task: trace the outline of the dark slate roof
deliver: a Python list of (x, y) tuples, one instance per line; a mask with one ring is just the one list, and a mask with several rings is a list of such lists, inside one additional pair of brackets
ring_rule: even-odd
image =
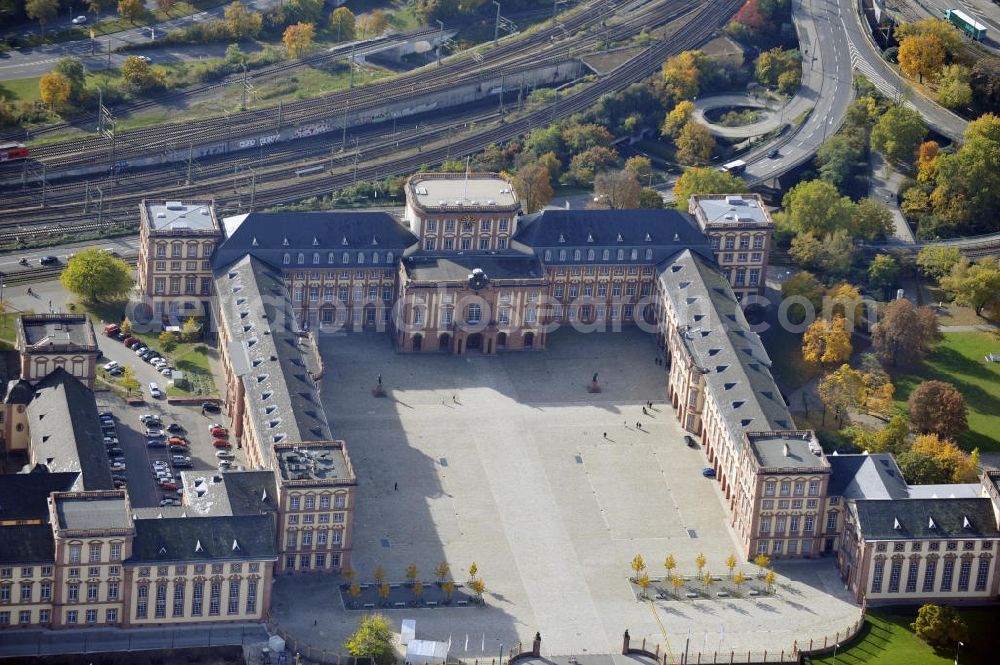
[(653, 259), (658, 262), (667, 256), (662, 251), (672, 254), (682, 247), (696, 249), (707, 256), (711, 256), (710, 245), (691, 216), (672, 208), (660, 209), (601, 210), (581, 209), (548, 209), (520, 218), (515, 239), (537, 250), (541, 248), (640, 248), (651, 247), (658, 250)]
[(0, 564), (12, 565), (17, 564), (43, 564), (54, 563), (54, 539), (51, 526), (44, 524), (42, 525), (31, 525), (9, 526), (0, 527)]
[[(276, 267), (282, 266), (284, 253), (292, 254), (290, 268), (298, 268), (297, 255), (300, 251), (306, 255), (301, 269), (358, 268), (357, 253), (366, 253), (364, 267), (372, 267), (373, 252), (379, 252), (379, 266), (392, 267), (403, 250), (418, 240), (413, 234), (387, 213), (366, 211), (333, 211), (329, 212), (310, 212), (248, 213), (240, 223), (238, 218), (224, 219), (227, 230), (239, 223), (217, 249), (212, 264), (218, 268), (232, 263), (246, 254), (250, 254)], [(313, 252), (319, 252), (320, 263), (312, 263)], [(392, 263), (385, 261), (389, 251), (395, 253)], [(342, 260), (342, 253), (347, 251), (349, 260), (346, 266)], [(332, 252), (333, 262), (328, 261)]]
[(277, 558), (277, 553), (274, 515), (259, 515), (136, 519), (135, 524), (136, 533), (133, 543), (132, 556), (127, 563), (161, 563), (179, 561), (265, 560)]
[(332, 439), (330, 428), (320, 401), (318, 387), (309, 374), (315, 370), (310, 339), (300, 334), (288, 293), (281, 271), (252, 256), (245, 256), (215, 274), (215, 288), (224, 317), (225, 325), (229, 326), (230, 354), (236, 375), (243, 382), (249, 404), (248, 413), (253, 420), (262, 444), (267, 448), (273, 443)]
[(41, 520), (47, 523), (49, 516), (47, 500), (52, 492), (72, 491), (80, 476), (78, 472), (64, 472), (62, 473), (34, 473), (4, 474), (0, 475), (0, 521), (27, 520)]
[(871, 540), (930, 538), (1000, 538), (991, 500), (987, 498), (939, 498), (935, 499), (861, 500), (853, 503), (862, 537)]
[(482, 269), (490, 279), (497, 280), (512, 279), (543, 279), (544, 273), (541, 263), (535, 255), (530, 253), (504, 252), (476, 252), (429, 254), (419, 252), (406, 256), (403, 265), (409, 278), (416, 281), (427, 282), (466, 282), (471, 272), (477, 268)]
[(33, 397), (34, 392), (30, 383), (23, 379), (12, 379), (7, 384), (4, 402), (8, 404), (28, 404)]
[(869, 499), (902, 499), (908, 496), (907, 487), (902, 473), (892, 455), (887, 453), (869, 454), (831, 455), (826, 457), (831, 466), (831, 476), (828, 488), (828, 496), (841, 496), (848, 500)]
[(277, 493), (274, 472), (265, 470), (239, 472), (237, 471), (223, 474), (224, 482), (231, 510), (233, 515), (254, 515), (275, 512), (277, 508)]
[(90, 389), (62, 368), (57, 368), (35, 385), (33, 398), (27, 409), (33, 459), (53, 472), (80, 471), (83, 475), (83, 489), (88, 490), (114, 489), (94, 395)]

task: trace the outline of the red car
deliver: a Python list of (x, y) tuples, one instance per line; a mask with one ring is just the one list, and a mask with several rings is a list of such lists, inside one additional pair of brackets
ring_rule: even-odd
[(231, 444), (229, 441), (222, 439), (214, 439), (213, 446), (217, 448), (222, 448), (227, 449), (231, 448)]
[(131, 347), (132, 343), (138, 340), (135, 340), (137, 339), (130, 336), (129, 336), (122, 340), (123, 344), (127, 347)]
[(164, 490), (172, 491), (176, 491), (178, 488), (177, 484), (173, 482), (168, 481), (160, 483), (160, 488)]
[(215, 437), (224, 437), (228, 436), (228, 430), (221, 427), (213, 428), (209, 432)]
[(167, 440), (169, 444), (183, 447), (187, 447), (187, 442), (183, 439), (179, 437), (171, 437)]
[(120, 325), (113, 323), (111, 323), (104, 326), (104, 334), (108, 336), (112, 336), (116, 334), (120, 331)]

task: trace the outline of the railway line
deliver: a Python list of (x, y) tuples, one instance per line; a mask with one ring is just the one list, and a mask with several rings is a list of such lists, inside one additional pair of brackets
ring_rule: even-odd
[[(344, 187), (354, 181), (411, 173), (425, 163), (436, 163), (448, 158), (472, 153), (491, 143), (507, 141), (527, 133), (533, 127), (586, 110), (604, 94), (620, 89), (653, 73), (668, 56), (698, 45), (723, 23), (739, 5), (739, 0), (706, 5), (685, 15), (669, 40), (656, 44), (595, 83), (547, 108), (527, 114), (510, 122), (496, 124), (455, 139), (447, 128), (437, 133), (421, 132), (404, 139), (386, 140), (365, 146), (363, 162), (359, 157), (352, 167), (353, 155), (348, 153), (332, 164), (327, 157), (315, 162), (324, 167), (319, 175), (292, 181), (294, 170), (310, 163), (306, 162), (257, 176), (254, 198), (254, 207), (265, 207), (297, 201)], [(169, 188), (170, 196), (185, 198), (214, 197), (223, 215), (246, 209), (250, 197), (245, 183), (240, 191), (234, 192), (229, 178), (223, 187), (218, 183)], [(132, 217), (140, 196), (126, 196), (117, 199), (105, 223), (121, 223)], [(53, 209), (48, 232), (72, 225), (79, 231), (88, 225), (79, 213), (73, 214), (65, 209), (61, 215)], [(42, 231), (15, 227), (13, 220), (0, 236), (0, 241)], [(145, 191), (144, 196), (156, 196), (155, 192)]]
[[(220, 137), (238, 137), (271, 131), (278, 127), (336, 118), (342, 110), (355, 113), (415, 94), (446, 90), (459, 84), (480, 81), (487, 76), (513, 75), (529, 63), (533, 65), (571, 57), (571, 53), (604, 41), (615, 41), (638, 33), (643, 27), (661, 24), (696, 6), (695, 0), (650, 0), (638, 3), (633, 0), (611, 0), (611, 2), (590, 2), (556, 28), (545, 27), (521, 39), (501, 43), (498, 47), (484, 50), (475, 58), (463, 55), (439, 66), (429, 65), (410, 74), (360, 88), (284, 105), (278, 118), (274, 107), (253, 110), (232, 114), (228, 117), (118, 133), (113, 153), (116, 161), (151, 152), (174, 150), (221, 141)], [(112, 155), (111, 142), (104, 137), (89, 137), (81, 140), (38, 147), (34, 151), (35, 158), (45, 164), (50, 174), (95, 162), (95, 156)], [(602, 25), (602, 18), (627, 5), (634, 5), (636, 10), (619, 21)], [(582, 30), (585, 34), (569, 40)]]

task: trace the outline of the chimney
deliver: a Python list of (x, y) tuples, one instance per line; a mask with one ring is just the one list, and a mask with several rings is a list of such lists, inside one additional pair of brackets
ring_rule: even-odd
[(789, 447), (787, 443), (784, 443), (783, 448), (783, 456), (785, 457), (789, 457)]

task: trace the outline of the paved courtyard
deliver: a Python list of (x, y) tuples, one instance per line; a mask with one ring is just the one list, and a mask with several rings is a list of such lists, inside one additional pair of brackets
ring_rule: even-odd
[[(497, 357), (395, 354), (386, 335), (334, 335), (320, 341), (326, 365), (322, 394), (334, 434), (347, 440), (359, 481), (353, 560), (360, 581), (371, 581), (374, 567), (382, 565), (390, 582), (403, 582), (406, 565), (415, 562), (425, 583), (434, 582), (434, 568), (445, 559), (459, 583), (474, 560), (486, 585), (486, 607), (388, 610), (397, 632), (402, 618), (416, 618), (417, 638), (451, 640), (456, 657), (492, 657), (519, 640), (528, 645), (536, 630), (542, 633), (544, 655), (619, 652), (623, 631), (628, 627), (634, 643), (645, 639), (677, 651), (692, 632), (692, 650), (779, 649), (841, 629), (857, 618), (830, 560), (780, 565), (779, 596), (765, 599), (637, 602), (627, 580), (633, 555), (642, 553), (654, 578), (663, 577), (662, 559), (672, 553), (682, 574), (695, 574), (695, 557), (703, 552), (713, 573), (726, 574), (724, 559), (737, 548), (715, 481), (702, 478), (703, 452), (685, 447), (681, 430), (665, 398), (665, 383), (652, 336), (637, 332), (586, 335), (566, 331), (553, 336), (546, 352), (513, 353)], [(359, 613), (344, 611), (332, 579), (302, 576), (277, 580), (272, 615), (293, 635), (316, 646), (337, 650), (355, 625)], [(381, 372), (388, 398), (374, 398), (370, 392)], [(585, 389), (596, 371), (603, 391), (592, 395)], [(647, 399), (655, 402), (651, 417), (641, 413)]]

